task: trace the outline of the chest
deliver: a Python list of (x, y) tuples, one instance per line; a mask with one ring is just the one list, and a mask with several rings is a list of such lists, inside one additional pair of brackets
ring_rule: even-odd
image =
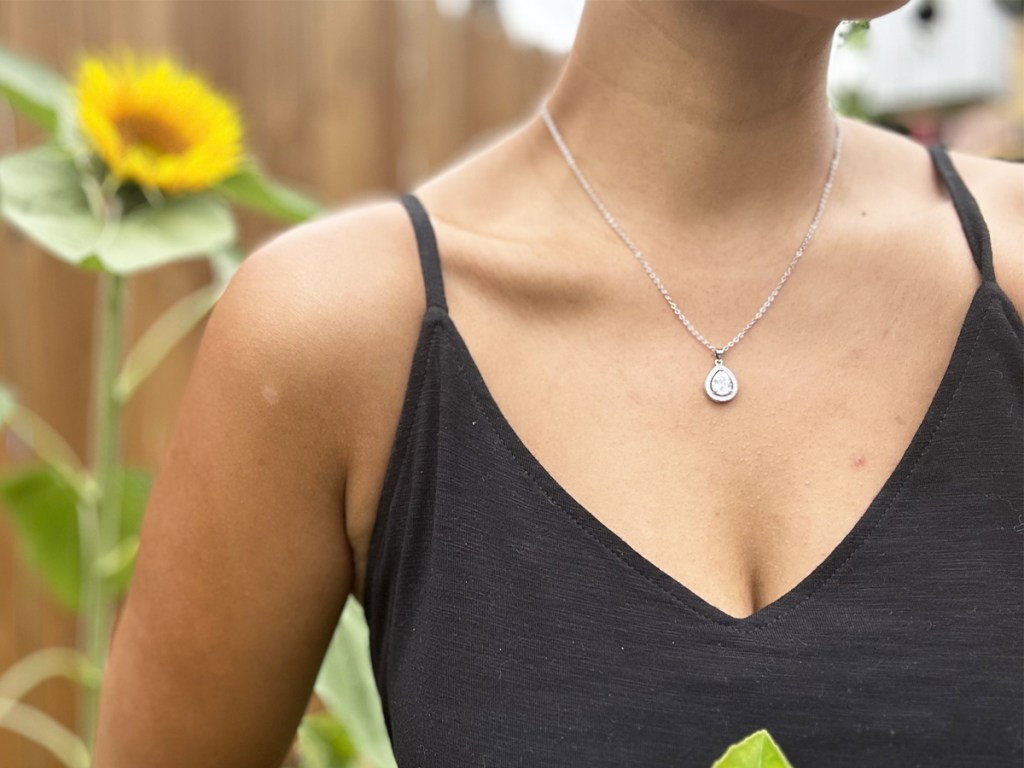
[[(527, 459), (530, 472), (700, 601), (732, 617), (747, 617), (791, 591), (840, 545), (884, 491), (898, 481), (897, 468), (929, 417), (939, 417), (936, 393), (956, 372), (950, 363), (969, 354), (962, 331), (973, 297), (967, 284), (956, 301), (889, 314), (886, 322), (858, 320), (852, 312), (815, 324), (808, 315), (780, 311), (772, 329), (757, 341), (727, 352), (726, 361), (739, 381), (739, 395), (727, 403), (713, 403), (704, 392), (704, 379), (715, 358), (680, 326), (652, 323), (650, 333), (638, 334), (595, 316), (589, 322), (519, 322), (518, 333), (506, 333), (480, 316), (470, 337), (455, 328), (454, 337), (505, 442)], [(501, 345), (487, 342), (489, 332), (506, 339)], [(835, 325), (848, 322), (848, 335), (837, 335)]]
[[(897, 468), (840, 542), (786, 593), (742, 619), (707, 602), (674, 572), (651, 553), (681, 526), (678, 518), (645, 516), (645, 505), (662, 503), (654, 492), (621, 495), (634, 514), (603, 519), (566, 489), (511, 428), (458, 333), (445, 321), (429, 337), (422, 389), (399, 429), (400, 454), (387, 481), (368, 569), (366, 600), (375, 668), (400, 763), (419, 764), (664, 764), (709, 765), (729, 741), (767, 726), (797, 765), (1004, 765), (1020, 759), (1020, 537), (1011, 528), (1021, 509), (1021, 417), (1000, 419), (1020, 387), (1019, 374), (998, 365), (995, 344), (975, 311)], [(641, 489), (655, 473), (623, 460), (607, 469)], [(737, 564), (706, 559), (721, 582)], [(652, 538), (625, 539), (648, 525), (660, 526)], [(653, 481), (653, 487), (687, 492), (686, 484)], [(980, 392), (990, 397), (989, 407), (978, 408)], [(702, 516), (680, 518), (698, 527)]]
[[(792, 590), (843, 542), (888, 484), (930, 412), (941, 384), (955, 373), (950, 366), (978, 291), (978, 268), (948, 243), (957, 241), (936, 223), (941, 260), (919, 247), (908, 251), (898, 238), (878, 238), (869, 270), (838, 242), (822, 241), (830, 260), (802, 262), (800, 280), (785, 285), (786, 292), (724, 357), (739, 382), (739, 395), (724, 404), (710, 401), (703, 384), (715, 358), (675, 316), (642, 271), (616, 258), (591, 261), (584, 270), (568, 259), (488, 243), (488, 247), (441, 231), (449, 312), (445, 331), (459, 349), (458, 368), (473, 381), (471, 388), (493, 412), (506, 441), (532, 464), (532, 473), (699, 600), (730, 617), (749, 616)], [(686, 313), (705, 337), (722, 347), (749, 319), (771, 277), (739, 264), (707, 266), (707, 273), (663, 272), (665, 282), (684, 290)], [(359, 469), (366, 504), (350, 506), (349, 518), (359, 586), (362, 582), (384, 473), (392, 453), (391, 431), (379, 429), (379, 418), (367, 424)], [(398, 414), (409, 372), (403, 369), (388, 400)]]

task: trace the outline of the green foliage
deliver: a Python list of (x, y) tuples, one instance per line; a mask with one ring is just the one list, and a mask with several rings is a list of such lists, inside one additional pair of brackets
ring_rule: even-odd
[(840, 32), (841, 44), (848, 47), (858, 49), (866, 48), (868, 44), (868, 35), (870, 28), (870, 20), (854, 20), (845, 23)]
[(395, 768), (396, 764), (384, 721), (381, 703), (372, 670), (369, 651), (369, 634), (363, 609), (355, 598), (349, 597), (315, 684), (316, 693), (335, 717), (343, 722), (348, 735), (367, 765), (376, 768)]
[(0, 479), (0, 495), (17, 533), (25, 558), (41, 576), (59, 602), (70, 609), (75, 609), (78, 601), (79, 569), (77, 521), (76, 505), (78, 501), (76, 493), (51, 466), (46, 465), (8, 475)]
[(102, 226), (90, 212), (77, 170), (69, 154), (53, 147), (43, 147), (0, 159), (0, 212), (19, 229), (53, 254), (67, 261), (78, 262), (90, 254), (99, 237)]
[(0, 212), (20, 231), (62, 260), (87, 268), (96, 266), (121, 275), (208, 253), (226, 246), (235, 240), (235, 224), (227, 205), (212, 192), (164, 200), (159, 206), (141, 205), (122, 216), (101, 218), (93, 213), (82, 181), (81, 172), (69, 153), (53, 146), (45, 146), (0, 158)]
[(0, 428), (6, 423), (14, 409), (16, 403), (12, 391), (8, 387), (0, 383)]
[(268, 177), (254, 164), (251, 162), (237, 174), (223, 181), (217, 188), (226, 198), (237, 204), (245, 206), (290, 223), (302, 222), (319, 214), (322, 210), (320, 204), (310, 198), (284, 186)]
[(50, 132), (58, 131), (58, 122), (70, 118), (73, 107), (69, 84), (53, 71), (15, 55), (0, 46), (0, 95), (8, 100), (12, 106), (31, 120)]
[(737, 743), (732, 745), (720, 759), (713, 764), (712, 768), (792, 768), (779, 747), (766, 730), (759, 730)]
[[(92, 669), (104, 668), (116, 601), (128, 586), (139, 543), (138, 533), (151, 482), (146, 473), (122, 469), (120, 454), (121, 407), (170, 350), (209, 312), (242, 259), (230, 201), (294, 223), (319, 214), (318, 203), (262, 174), (253, 158), (233, 178), (202, 192), (168, 195), (111, 174), (80, 129), (72, 86), (59, 74), (0, 47), (0, 98), (50, 133), (50, 144), (0, 158), (0, 216), (50, 254), (81, 269), (99, 271), (101, 298), (90, 420), (94, 424), (91, 465), (85, 468), (61, 436), (0, 385), (0, 423), (35, 452), (43, 464), (0, 477), (0, 504), (6, 508), (24, 555), (63, 606), (79, 612), (79, 642)], [(124, 275), (195, 257), (208, 257), (215, 281), (177, 303), (140, 337), (121, 370)], [(316, 755), (310, 767), (349, 765), (354, 742), (375, 744), (377, 722), (355, 705), (343, 713), (353, 735), (325, 715), (305, 723), (302, 737)], [(60, 759), (68, 766), (87, 763), (98, 712), (97, 687), (89, 686), (80, 691), (78, 727), (83, 739), (67, 731), (68, 748)], [(15, 731), (47, 749), (55, 741), (36, 727), (47, 714), (14, 700), (9, 707), (34, 724)], [(361, 702), (359, 690), (341, 686), (337, 701)], [(14, 728), (9, 716), (0, 726)]]
[(301, 759), (300, 768), (354, 768), (359, 765), (356, 750), (344, 726), (329, 713), (317, 713), (304, 717), (299, 729), (298, 736)]
[(323, 208), (315, 200), (283, 185), (264, 174), (251, 157), (241, 171), (208, 191), (164, 198), (158, 192), (116, 182), (90, 152), (78, 131), (71, 85), (57, 73), (0, 47), (0, 97), (52, 134), (58, 145), (34, 149), (0, 159), (0, 213), (16, 228), (56, 257), (87, 270), (104, 270), (122, 275), (224, 250), (235, 242), (236, 227), (228, 202), (248, 207), (291, 224), (319, 215)]
[(151, 324), (125, 359), (116, 380), (114, 394), (119, 402), (126, 402), (138, 387), (156, 368), (174, 346), (190, 333), (214, 306), (223, 292), (230, 277), (225, 275), (224, 263), (230, 257), (220, 256), (211, 256), (211, 268), (215, 274), (215, 280), (182, 297)]
[(847, 90), (835, 94), (834, 100), (835, 108), (840, 114), (870, 122), (877, 122), (878, 116), (871, 113), (864, 105), (864, 100), (859, 92), (852, 90)]
[[(81, 579), (78, 518), (79, 500), (75, 491), (55, 468), (49, 465), (39, 465), (0, 476), (0, 498), (16, 531), (25, 559), (36, 570), (60, 604), (71, 610), (78, 609)], [(136, 540), (151, 480), (147, 472), (128, 470), (122, 474), (121, 503), (121, 547), (131, 548), (132, 542)], [(130, 581), (131, 566), (112, 557), (105, 576), (105, 587), (114, 594), (122, 594)]]

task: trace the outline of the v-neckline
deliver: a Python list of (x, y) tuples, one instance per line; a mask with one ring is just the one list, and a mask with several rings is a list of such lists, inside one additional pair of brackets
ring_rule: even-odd
[(614, 557), (681, 608), (706, 621), (733, 630), (754, 630), (770, 625), (809, 598), (836, 575), (864, 542), (893, 505), (930, 444), (958, 388), (972, 356), (987, 314), (983, 307), (991, 305), (993, 281), (983, 279), (975, 291), (961, 323), (953, 349), (926, 411), (897, 464), (851, 529), (813, 570), (777, 599), (745, 617), (736, 617), (713, 605), (639, 552), (581, 503), (557, 481), (519, 436), (496, 401), (458, 327), (445, 308), (429, 306), (424, 318), (424, 331), (431, 313), (436, 313), (465, 364), (461, 371), (469, 383), (475, 400), (492, 428), (508, 450), (510, 456), (539, 487), (553, 504), (567, 513)]

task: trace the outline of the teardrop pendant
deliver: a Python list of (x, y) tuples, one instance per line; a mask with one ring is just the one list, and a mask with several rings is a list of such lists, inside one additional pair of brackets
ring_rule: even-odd
[(726, 402), (734, 398), (738, 389), (738, 382), (732, 371), (725, 365), (720, 356), (716, 356), (715, 364), (709, 372), (705, 380), (705, 391), (709, 398), (716, 402)]

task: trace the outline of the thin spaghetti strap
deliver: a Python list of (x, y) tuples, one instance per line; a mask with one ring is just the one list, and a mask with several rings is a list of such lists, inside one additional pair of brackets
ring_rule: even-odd
[(945, 148), (940, 145), (930, 145), (928, 149), (934, 164), (950, 194), (974, 259), (986, 281), (996, 282), (994, 270), (990, 237), (987, 226), (976, 201), (954, 166)]
[(411, 193), (406, 193), (401, 196), (401, 202), (406, 209), (413, 223), (425, 285), (427, 305), (428, 309), (435, 306), (447, 311), (447, 307), (435, 234), (427, 212), (418, 197)]

